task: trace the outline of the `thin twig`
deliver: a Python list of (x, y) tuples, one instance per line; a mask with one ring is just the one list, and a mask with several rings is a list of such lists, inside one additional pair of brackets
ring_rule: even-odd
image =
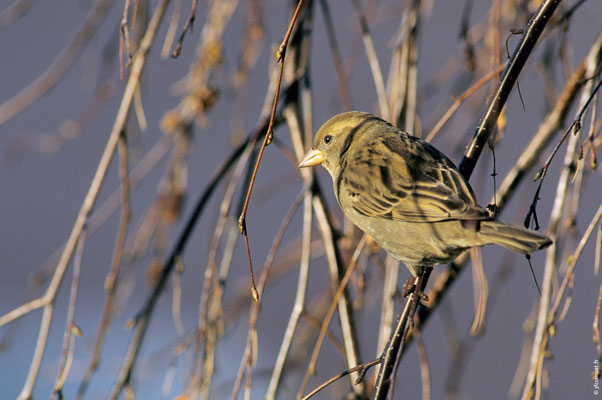
[(188, 31), (192, 32), (196, 15), (196, 12), (198, 0), (192, 0), (190, 15), (177, 42), (176, 46), (171, 56), (172, 58), (176, 58), (180, 55), (184, 39)]
[(57, 395), (62, 398), (61, 392), (70, 368), (73, 352), (75, 332), (79, 331), (75, 326), (74, 320), (81, 267), (83, 256), (83, 252), (87, 238), (87, 230), (85, 226), (77, 245), (76, 253), (74, 259), (74, 263), (72, 283), (70, 293), (68, 310), (62, 350), (58, 376), (55, 386), (53, 394), (50, 398), (54, 398)]
[(75, 61), (85, 45), (91, 38), (99, 27), (110, 7), (112, 0), (98, 0), (90, 12), (85, 19), (82, 25), (72, 38), (68, 45), (61, 51), (49, 67), (39, 76), (17, 94), (0, 105), (0, 126), (21, 112), (44, 94), (54, 87)]
[[(571, 132), (578, 134), (581, 130), (581, 123), (584, 112), (588, 110), (588, 107), (598, 91), (602, 86), (602, 80), (600, 80), (586, 100), (580, 110), (577, 117), (569, 127), (554, 148), (541, 169), (534, 178), (539, 181), (539, 183), (531, 204), (529, 211), (526, 216), (524, 224), (526, 228), (529, 226), (532, 218), (533, 218), (537, 229), (538, 225), (537, 222), (536, 207), (539, 200), (539, 194), (543, 184), (544, 179), (547, 175), (547, 172), (555, 156), (564, 142), (569, 136)], [(600, 51), (600, 45), (602, 42), (601, 40), (596, 48)], [(600, 36), (602, 39), (602, 31)]]
[(361, 239), (356, 248), (351, 259), (344, 276), (341, 280), (332, 300), (328, 310), (322, 322), (319, 335), (315, 345), (300, 389), (298, 395), (298, 397), (302, 396), (310, 377), (310, 374), (314, 371), (318, 356), (325, 336), (332, 317), (336, 309), (339, 300), (350, 278), (366, 243), (368, 235), (364, 234)]
[[(226, 269), (225, 273), (219, 273), (217, 265), (217, 254), (220, 241), (223, 235), (231, 205), (236, 189), (241, 182), (241, 177), (254, 150), (254, 146), (248, 146), (239, 159), (226, 188), (220, 207), (220, 213), (208, 253), (203, 282), (203, 286), (199, 308), (199, 316), (197, 326), (197, 335), (195, 355), (203, 354), (202, 360), (194, 363), (195, 367), (191, 373), (190, 381), (188, 385), (192, 387), (201, 386), (203, 391), (208, 389), (211, 379), (207, 371), (212, 368), (207, 364), (214, 359), (215, 346), (209, 346), (207, 342), (208, 336), (218, 336), (220, 328), (223, 310), (222, 304), (223, 298), (223, 289), (226, 283), (229, 262), (232, 257), (225, 255), (224, 257), (221, 270)], [(228, 249), (233, 250), (236, 237), (231, 234)], [(194, 389), (189, 395), (194, 395)]]
[[(251, 305), (251, 311), (249, 319), (249, 331), (247, 337), (247, 342), (246, 346), (233, 387), (232, 396), (232, 400), (237, 399), (240, 386), (242, 381), (245, 368), (255, 363), (254, 353), (253, 349), (256, 345), (257, 327), (257, 320), (261, 309), (260, 302), (253, 302)], [(295, 201), (287, 214), (283, 220), (279, 229), (274, 238), (263, 268), (257, 287), (260, 297), (263, 293), (267, 284), (269, 275), (273, 265), (277, 251), (280, 247), (281, 242), (293, 218), (304, 198), (302, 193)]]
[[(119, 57), (120, 75), (120, 79), (124, 79), (124, 64), (130, 65), (131, 60), (131, 54), (129, 32), (127, 24), (128, 20), (128, 16), (130, 5), (130, 0), (125, 0), (121, 23), (120, 22), (119, 37)], [(124, 63), (124, 53), (127, 54), (127, 63)]]
[[(574, 254), (566, 274), (555, 298), (554, 304), (551, 308), (540, 305), (540, 310), (538, 316), (538, 323), (535, 334), (534, 343), (532, 349), (530, 364), (525, 384), (523, 390), (522, 399), (534, 397), (541, 398), (541, 384), (543, 369), (543, 362), (546, 348), (551, 335), (555, 332), (555, 323), (557, 314), (563, 297), (569, 284), (573, 278), (574, 270), (582, 252), (596, 225), (602, 217), (602, 204), (584, 234)], [(551, 296), (551, 294), (546, 288), (546, 277), (544, 274), (544, 288), (542, 291), (542, 300), (546, 295)], [(541, 330), (541, 316), (543, 311), (548, 312), (543, 323), (544, 328)]]
[(2, 30), (29, 11), (35, 4), (39, 0), (16, 0), (8, 6), (0, 11), (0, 30)]
[(377, 345), (377, 350), (385, 348), (387, 340), (391, 333), (395, 316), (396, 295), (398, 292), (398, 288), (397, 284), (400, 270), (400, 262), (391, 256), (388, 256), (385, 262), (385, 273), (383, 286), (382, 303), (380, 310), (379, 335)]
[[(146, 56), (152, 43), (164, 10), (167, 4), (167, 0), (163, 0), (158, 6), (150, 22), (146, 33), (141, 42), (140, 48), (136, 55), (130, 76), (127, 83), (122, 101), (104, 151), (87, 194), (80, 209), (79, 213), (57, 265), (52, 279), (43, 298), (42, 302), (46, 304), (42, 323), (49, 323), (52, 316), (52, 307), (48, 307), (54, 300), (68, 264), (85, 223), (89, 216), (105, 177), (116, 146), (125, 123), (139, 79), (146, 61)], [(20, 398), (29, 398), (38, 372), (37, 368), (31, 368)], [(47, 332), (39, 332), (34, 359), (43, 354), (47, 337)]]
[(602, 218), (602, 206), (601, 204), (583, 235), (576, 249), (570, 258), (570, 262), (565, 276), (556, 294), (554, 303), (550, 310), (548, 318), (548, 325), (553, 324), (561, 304), (562, 299), (572, 278), (578, 260), (579, 260), (585, 246), (589, 240), (596, 226)]
[[(556, 189), (556, 193), (550, 217), (550, 229), (553, 242), (547, 250), (547, 255), (542, 286), (542, 291), (529, 367), (523, 388), (523, 399), (534, 395), (539, 399), (541, 387), (541, 372), (543, 365), (544, 350), (547, 343), (551, 316), (555, 314), (550, 308), (553, 292), (552, 284), (556, 273), (558, 239), (563, 232), (559, 228), (570, 181), (572, 166), (576, 157), (575, 151), (577, 147), (578, 137), (574, 135), (569, 135), (562, 168)], [(599, 52), (602, 48), (602, 39), (598, 44), (592, 47), (588, 53), (586, 64), (586, 76), (591, 75), (597, 69)], [(584, 87), (580, 99), (580, 106), (575, 121), (580, 121), (591, 100), (591, 92), (594, 82), (590, 80)], [(558, 144), (546, 161), (540, 180), (543, 179), (553, 156), (558, 150)], [(540, 182), (528, 215), (533, 214), (541, 184)], [(568, 136), (566, 132), (560, 143)], [(574, 121), (571, 127), (576, 126)], [(557, 305), (560, 302), (557, 297)], [(567, 132), (572, 132), (571, 128)]]
[(364, 46), (369, 63), (376, 90), (379, 107), (380, 115), (385, 118), (387, 117), (389, 108), (387, 103), (387, 99), (384, 81), (373, 41), (371, 37), (367, 19), (363, 11), (359, 0), (351, 0), (356, 10), (361, 29)]
[(352, 102), (348, 85), (347, 74), (346, 70), (341, 57), (334, 29), (334, 24), (327, 1), (325, 0), (320, 0), (320, 5), (322, 9), (328, 42), (334, 65), (339, 87), (342, 102), (346, 111), (350, 111), (353, 110)]
[[(249, 96), (250, 82), (249, 78), (253, 67), (258, 59), (263, 44), (264, 30), (262, 18), (263, 4), (263, 0), (251, 0), (244, 3), (247, 8), (248, 14), (245, 28), (241, 31), (241, 35), (239, 49), (239, 60), (235, 70), (232, 75), (230, 81), (237, 93), (234, 103), (234, 107), (232, 125), (232, 142), (237, 143), (243, 135), (244, 129), (244, 118), (248, 106), (252, 103)], [(273, 87), (272, 82), (268, 82), (268, 88)]]
[[(314, 188), (313, 206), (325, 247), (326, 259), (327, 259), (333, 292), (337, 289), (338, 285), (344, 274), (344, 263), (338, 247), (335, 240), (333, 227), (327, 216), (328, 214), (325, 201), (317, 188), (317, 183)], [(349, 293), (347, 287), (343, 287), (343, 295), (339, 298), (338, 304), (339, 322), (345, 348), (346, 361), (348, 366), (352, 367), (359, 364), (361, 359), (359, 352), (353, 309)], [(363, 391), (363, 384), (357, 384), (351, 387), (355, 393)], [(357, 379), (353, 376), (353, 380)]]
[[(246, 226), (246, 216), (251, 193), (262, 157), (265, 148), (272, 140), (274, 122), (284, 68), (284, 58), (287, 44), (301, 7), (304, 0), (299, 0), (297, 7), (289, 25), (286, 35), (277, 52), (277, 61), (280, 62), (280, 70), (277, 82), (271, 116), (267, 131), (260, 149), (256, 163), (253, 172), (242, 211), (238, 221), (239, 230), (245, 237), (245, 241), (248, 250), (248, 237)], [(256, 301), (259, 301), (257, 290), (255, 286), (252, 269), (250, 251), (247, 252), (249, 262), (251, 281), (251, 292)]]
[[(309, 270), (309, 263), (311, 255), (312, 202), (311, 186), (305, 185), (306, 190), (304, 194), (302, 239), (301, 250), (301, 257), (299, 263), (299, 277), (297, 281), (297, 286), (294, 303), (289, 319), (272, 372), (265, 397), (267, 399), (272, 399), (276, 398), (277, 389), (281, 378), (285, 363), (299, 319), (304, 309), (308, 282)], [(304, 177), (308, 182), (312, 182), (314, 178), (310, 171), (306, 171)]]
[(420, 360), (420, 366), (422, 382), (422, 400), (430, 400), (431, 396), (431, 377), (425, 346), (421, 336), (420, 329), (414, 329), (413, 332), (413, 336), (416, 341), (416, 343)]
[(154, 288), (136, 317), (134, 331), (120, 370), (117, 382), (110, 397), (114, 400), (129, 382), (137, 358), (138, 352), (145, 335), (150, 316), (163, 289), (175, 265), (177, 258), (182, 254), (195, 227), (199, 220), (201, 215), (218, 184), (233, 165), (235, 160), (240, 157), (244, 150), (249, 145), (253, 146), (265, 130), (265, 125), (258, 129), (243, 143), (234, 150), (215, 173), (205, 189), (200, 195), (194, 208), (165, 263), (162, 268)]
[[(383, 400), (387, 397), (392, 382), (391, 377), (396, 364), (396, 360), (402, 351), (403, 347), (404, 337), (407, 335), (409, 326), (408, 319), (412, 311), (412, 306), (415, 293), (411, 293), (407, 298), (396, 322), (395, 327), (381, 356), (382, 361), (375, 386), (372, 395), (372, 399), (377, 400)], [(416, 290), (419, 290), (419, 285), (416, 285)], [(431, 272), (425, 272), (426, 275)]]
[(465, 178), (471, 175), (477, 160), (492, 131), (508, 97), (512, 88), (531, 53), (540, 35), (553, 14), (561, 0), (544, 0), (529, 22), (524, 32), (520, 42), (516, 47), (508, 64), (501, 77), (496, 92), (492, 97), (474, 133), (473, 139), (462, 160), (459, 166), (460, 171)]
[[(217, 248), (219, 242), (218, 238), (221, 234), (215, 235), (209, 250), (207, 267), (205, 269), (201, 298), (199, 308), (199, 320), (197, 326), (198, 333), (194, 355), (194, 368), (191, 374), (188, 386), (195, 388), (188, 390), (188, 394), (193, 398), (197, 386), (202, 384), (204, 389), (208, 388), (209, 377), (205, 375), (208, 368), (207, 362), (209, 349), (205, 348), (205, 352), (202, 352), (202, 345), (206, 345), (206, 334), (210, 328), (214, 330), (215, 326), (209, 327), (207, 322), (212, 319), (210, 315), (211, 302), (219, 302), (223, 293), (223, 289), (227, 275), (227, 266), (230, 262), (236, 239), (232, 231), (229, 235), (228, 246), (224, 251), (224, 255), (219, 273), (216, 266)], [(240, 182), (240, 178), (248, 163), (249, 158), (256, 154), (256, 142), (260, 139), (259, 130), (253, 139), (255, 145), (247, 146), (239, 160), (228, 184), (224, 198), (220, 206), (220, 212), (223, 217), (222, 223), (226, 223), (226, 214), (230, 207), (230, 200)], [(272, 99), (271, 90), (268, 88), (260, 118), (265, 124), (262, 129), (266, 129), (269, 117), (268, 110)], [(244, 177), (246, 186), (251, 175), (249, 175)], [(219, 220), (216, 233), (222, 230)], [(278, 115), (275, 122), (280, 123)], [(201, 354), (203, 359), (196, 360)], [(242, 198), (240, 204), (238, 208), (242, 207)], [(275, 85), (268, 85), (271, 89)], [(289, 92), (287, 87), (285, 93)], [(226, 250), (230, 252), (227, 256)]]
[(302, 398), (302, 400), (308, 400), (320, 391), (326, 387), (339, 379), (343, 377), (359, 371), (366, 371), (373, 366), (377, 365), (382, 362), (380, 358), (363, 364), (358, 365), (347, 370), (331, 378), (319, 386), (307, 395)]
[[(395, 101), (401, 105), (395, 111), (390, 104), (390, 119), (399, 126), (403, 126), (407, 130), (411, 132), (418, 137), (422, 137), (422, 133), (417, 122), (418, 92), (418, 65), (419, 38), (418, 33), (420, 25), (420, 12), (421, 2), (417, 0), (412, 0), (408, 7), (407, 16), (401, 28), (405, 33), (403, 42), (398, 48), (396, 55), (399, 59), (400, 71), (398, 80), (401, 80), (404, 90), (400, 93), (403, 97), (401, 102)], [(391, 96), (400, 96), (392, 91)]]
[(179, 21), (181, 14), (181, 0), (176, 1), (172, 15), (170, 19), (161, 50), (161, 57), (164, 61), (170, 57), (170, 49), (178, 29)]
[(512, 168), (506, 175), (504, 179), (501, 183), (495, 195), (497, 208), (503, 208), (510, 199), (510, 196), (516, 192), (515, 190), (526, 174), (535, 164), (544, 148), (553, 138), (559, 127), (563, 125), (567, 113), (583, 83), (582, 79), (585, 73), (585, 64), (583, 61), (575, 70), (565, 85), (554, 106), (545, 117), (539, 126), (535, 134)]
[(429, 143), (434, 138), (462, 104), (468, 98), (489, 81), (500, 73), (506, 65), (502, 64), (492, 70), (468, 89), (455, 99), (453, 103), (443, 115), (431, 130), (425, 139)]
[[(293, 306), (269, 381), (265, 396), (267, 400), (276, 398), (278, 388), (284, 368), (300, 318), (304, 311), (307, 292), (309, 273), (309, 264), (311, 257), (312, 204), (312, 196), (311, 189), (315, 178), (312, 171), (302, 169), (301, 173), (305, 186), (303, 209), (303, 222), (301, 242), (301, 254), (299, 262), (299, 275)], [(304, 134), (298, 108), (295, 99), (285, 105), (283, 114), (288, 126), (297, 161), (301, 160), (304, 149)], [(289, 68), (300, 73), (293, 74), (292, 78), (296, 84), (307, 71), (308, 65), (305, 58), (308, 54), (300, 52), (303, 43), (308, 41), (310, 35), (302, 35), (296, 33), (291, 44), (293, 61)], [(306, 30), (309, 19), (305, 19), (299, 24)], [(283, 72), (284, 60), (282, 60), (279, 79)], [(287, 32), (286, 39), (287, 46), (291, 34)], [(281, 45), (279, 52), (284, 51), (285, 47)], [(280, 91), (278, 85), (276, 92)], [(299, 11), (297, 7), (295, 14)]]
[(125, 132), (121, 133), (119, 143), (119, 150), (120, 158), (119, 173), (121, 181), (121, 213), (117, 237), (109, 271), (106, 276), (104, 286), (106, 294), (103, 310), (99, 325), (98, 332), (94, 347), (93, 355), (85, 375), (78, 389), (77, 397), (82, 398), (94, 373), (96, 370), (100, 361), (100, 356), (106, 333), (110, 323), (116, 289), (116, 283), (121, 262), (127, 233), (127, 229), (131, 217), (130, 210), (130, 182), (128, 174), (128, 159), (127, 146)]

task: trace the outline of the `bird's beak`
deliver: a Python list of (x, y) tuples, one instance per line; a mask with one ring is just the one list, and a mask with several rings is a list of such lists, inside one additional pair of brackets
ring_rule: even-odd
[(299, 168), (316, 166), (317, 165), (321, 164), (325, 159), (324, 153), (319, 150), (315, 149), (311, 149), (311, 150), (307, 152), (299, 165)]

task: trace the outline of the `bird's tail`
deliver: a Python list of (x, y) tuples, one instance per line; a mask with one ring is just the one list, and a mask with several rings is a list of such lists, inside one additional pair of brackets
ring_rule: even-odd
[(548, 237), (540, 233), (517, 226), (504, 223), (504, 222), (492, 220), (493, 221), (482, 221), (480, 229), (480, 236), (485, 244), (497, 244), (515, 252), (522, 254), (528, 254), (540, 249), (542, 249), (550, 245), (553, 241)]

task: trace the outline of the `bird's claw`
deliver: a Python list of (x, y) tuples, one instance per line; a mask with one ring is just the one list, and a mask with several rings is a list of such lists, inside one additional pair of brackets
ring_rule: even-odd
[(419, 288), (415, 285), (415, 280), (417, 279), (413, 276), (410, 276), (410, 277), (403, 286), (403, 291), (402, 293), (403, 297), (407, 297), (409, 294), (413, 293), (421, 299), (422, 301), (427, 302), (429, 299), (427, 295)]

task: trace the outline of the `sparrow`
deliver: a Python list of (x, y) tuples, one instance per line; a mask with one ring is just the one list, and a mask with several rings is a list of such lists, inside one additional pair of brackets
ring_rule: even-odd
[(368, 113), (353, 111), (336, 115), (321, 126), (315, 136), (313, 144), (300, 163), (299, 168), (323, 165), (332, 177), (334, 193), (344, 215), (372, 238), (393, 257), (405, 263), (413, 277), (418, 277), (424, 269), (450, 262), (466, 249), (495, 243), (520, 254), (528, 254), (549, 245), (553, 242), (546, 236), (537, 232), (495, 220), (488, 212), (477, 204), (473, 190), (452, 162), (434, 146), (395, 127), (388, 122)]

